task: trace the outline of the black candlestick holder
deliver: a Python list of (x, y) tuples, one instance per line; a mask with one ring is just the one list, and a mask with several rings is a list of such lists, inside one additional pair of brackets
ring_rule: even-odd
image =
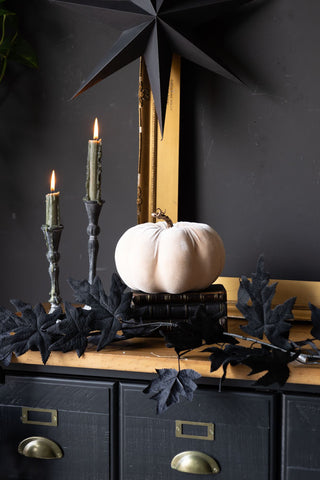
[(59, 282), (59, 267), (58, 263), (60, 258), (60, 255), (58, 251), (61, 235), (63, 229), (63, 225), (56, 226), (52, 226), (44, 225), (41, 227), (44, 234), (45, 239), (47, 248), (47, 257), (49, 264), (49, 272), (51, 284), (50, 296), (49, 301), (51, 305), (51, 311), (57, 308), (60, 304), (62, 300), (60, 295)]
[(89, 223), (87, 229), (87, 233), (89, 237), (88, 244), (89, 269), (88, 282), (92, 284), (96, 275), (96, 269), (97, 259), (99, 248), (98, 236), (100, 232), (100, 227), (98, 226), (98, 222), (100, 214), (104, 201), (99, 202), (97, 201), (92, 201), (84, 199), (84, 202), (88, 217)]

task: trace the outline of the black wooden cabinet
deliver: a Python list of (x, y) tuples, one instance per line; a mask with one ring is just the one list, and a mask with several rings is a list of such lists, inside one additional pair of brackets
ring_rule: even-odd
[[(111, 428), (113, 404), (113, 383), (107, 382), (85, 381), (39, 377), (22, 377), (7, 375), (5, 384), (0, 386), (0, 479), (43, 480), (109, 480), (112, 476), (112, 464), (111, 446), (113, 441)], [(61, 449), (62, 458), (46, 459), (35, 458), (42, 448), (45, 452), (47, 438)], [(25, 449), (36, 456), (31, 458), (18, 453), (19, 444), (25, 440)]]
[[(161, 415), (156, 415), (156, 404), (141, 392), (147, 383), (135, 373), (134, 378), (124, 373), (118, 376), (116, 371), (107, 378), (89, 375), (88, 369), (82, 374), (61, 369), (62, 374), (48, 374), (44, 371), (29, 373), (16, 371), (7, 373), (5, 384), (0, 386), (0, 480), (173, 480), (213, 478), (224, 480), (315, 480), (320, 478), (320, 395), (295, 392), (254, 391), (248, 388), (225, 388), (219, 393), (216, 385), (200, 385), (194, 396), (193, 402), (182, 401)], [(57, 445), (61, 452), (61, 458), (50, 459), (36, 458), (47, 439)], [(190, 473), (199, 459), (201, 468), (209, 457), (220, 472), (210, 474)]]
[(203, 479), (204, 475), (195, 473), (188, 475), (171, 468), (172, 459), (182, 453), (192, 468), (193, 457), (198, 452), (202, 452), (215, 460), (220, 470), (216, 477), (222, 480), (246, 479), (251, 480), (269, 480), (273, 478), (273, 458), (272, 451), (274, 443), (274, 395), (229, 391), (220, 393), (207, 388), (199, 388), (195, 393), (193, 402), (184, 402), (168, 410), (162, 415), (155, 415), (155, 403), (143, 397), (141, 384), (130, 385), (122, 383), (120, 389), (120, 453), (120, 480), (177, 480), (185, 478)]
[(296, 395), (288, 394), (283, 396), (283, 449), (282, 453), (283, 475), (283, 480), (320, 480), (320, 398), (306, 395)]

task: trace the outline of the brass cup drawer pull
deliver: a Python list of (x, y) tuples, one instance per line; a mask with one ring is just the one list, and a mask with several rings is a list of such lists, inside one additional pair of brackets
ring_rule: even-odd
[(181, 472), (195, 474), (216, 474), (220, 472), (220, 468), (218, 464), (215, 459), (204, 453), (196, 451), (185, 451), (178, 454), (172, 459), (171, 464), (171, 468)]
[(53, 441), (47, 438), (38, 436), (29, 437), (21, 441), (18, 447), (18, 452), (22, 455), (32, 458), (43, 459), (59, 459), (63, 457), (63, 452), (59, 445)]

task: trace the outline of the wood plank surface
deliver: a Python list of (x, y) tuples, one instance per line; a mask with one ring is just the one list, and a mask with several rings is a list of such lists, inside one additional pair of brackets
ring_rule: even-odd
[[(89, 347), (80, 359), (75, 352), (52, 352), (46, 365), (61, 367), (70, 367), (134, 372), (153, 373), (160, 368), (177, 368), (177, 360), (174, 350), (165, 347), (164, 340), (160, 338), (136, 338), (128, 340), (120, 341), (110, 345), (98, 353), (94, 347)], [(222, 368), (210, 374), (210, 364), (207, 353), (201, 352), (202, 347), (191, 352), (181, 360), (181, 368), (191, 368), (200, 373), (203, 377), (214, 378), (220, 378), (223, 373)], [(304, 365), (296, 362), (289, 365), (291, 372), (288, 383), (320, 385), (320, 365)], [(248, 376), (250, 369), (244, 365), (237, 366), (228, 368), (227, 379), (253, 381), (262, 375)], [(39, 352), (29, 351), (17, 358), (13, 356), (12, 362), (18, 364), (41, 365), (42, 363)], [(295, 325), (292, 330), (292, 339), (296, 341), (310, 337), (310, 326), (300, 325)], [(243, 334), (239, 326), (245, 321), (231, 320), (229, 324), (229, 331), (238, 334)]]

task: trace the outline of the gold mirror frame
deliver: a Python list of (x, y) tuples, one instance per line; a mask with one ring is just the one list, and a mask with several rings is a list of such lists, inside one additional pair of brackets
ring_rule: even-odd
[[(159, 129), (148, 78), (143, 60), (140, 64), (139, 87), (139, 154), (137, 204), (137, 213), (138, 223), (156, 220), (150, 216), (158, 207), (166, 209), (167, 213), (174, 222), (178, 221), (179, 152), (180, 114), (180, 59), (177, 55), (173, 57), (164, 132), (162, 139)], [(293, 313), (295, 320), (310, 320), (310, 310), (307, 303), (319, 305), (320, 293), (320, 282), (282, 280), (271, 280), (278, 283), (277, 289), (274, 299), (274, 304), (278, 304), (293, 296), (297, 297)], [(222, 283), (227, 290), (228, 306), (228, 316), (234, 318), (242, 317), (236, 307), (239, 278), (220, 276), (215, 283)]]
[(178, 220), (178, 188), (179, 166), (179, 141), (180, 119), (180, 57), (175, 55), (173, 59), (169, 84), (168, 99), (164, 132), (162, 137), (159, 128), (152, 95), (144, 61), (140, 60), (139, 87), (139, 152), (137, 198), (137, 219), (139, 223), (156, 221), (151, 215), (158, 207), (166, 211), (174, 223)]

